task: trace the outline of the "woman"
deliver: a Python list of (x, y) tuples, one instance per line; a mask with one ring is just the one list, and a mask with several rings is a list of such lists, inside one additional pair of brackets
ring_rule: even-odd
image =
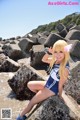
[(30, 101), (23, 111), (22, 111), (20, 115), (19, 114), (16, 120), (25, 120), (27, 118), (25, 114), (29, 113), (31, 109), (32, 109), (34, 105), (46, 99), (51, 96), (55, 95), (59, 95), (62, 99), (62, 95), (63, 87), (66, 81), (69, 74), (69, 66), (68, 62), (69, 58), (69, 49), (68, 51), (67, 46), (70, 46), (63, 40), (57, 40), (59, 41), (55, 42), (52, 49), (50, 47), (49, 52), (52, 53), (52, 59), (49, 59), (49, 55), (47, 53), (43, 56), (42, 61), (47, 63), (51, 65), (50, 66), (52, 69), (50, 73), (49, 79), (46, 81), (48, 82), (44, 81), (32, 81), (28, 82), (28, 84), (27, 85), (30, 90), (36, 93), (36, 94)]

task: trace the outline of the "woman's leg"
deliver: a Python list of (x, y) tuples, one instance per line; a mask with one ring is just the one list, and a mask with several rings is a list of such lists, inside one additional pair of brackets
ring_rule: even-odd
[(37, 91), (38, 93), (38, 91), (43, 89), (45, 84), (46, 84), (46, 81), (31, 81), (27, 83), (28, 88), (32, 91), (36, 93)]
[(43, 88), (43, 89), (37, 92), (36, 94), (31, 100), (28, 105), (22, 112), (20, 115), (21, 117), (26, 114), (29, 113), (33, 106), (38, 103), (46, 99), (51, 96), (55, 95), (55, 93), (54, 93), (50, 90), (47, 88)]

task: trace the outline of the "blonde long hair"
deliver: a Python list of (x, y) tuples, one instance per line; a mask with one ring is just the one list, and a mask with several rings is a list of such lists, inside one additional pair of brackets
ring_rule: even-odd
[(55, 42), (52, 49), (53, 49), (53, 55), (52, 60), (50, 64), (51, 69), (54, 64), (56, 60), (56, 58), (54, 56), (54, 51), (63, 51), (64, 55), (64, 59), (62, 61), (60, 65), (59, 72), (60, 77), (66, 78), (66, 76), (64, 76), (64, 73), (65, 67), (69, 59), (69, 52), (67, 51), (65, 51), (64, 47), (68, 45), (67, 42), (66, 42), (63, 40), (57, 40), (59, 41)]

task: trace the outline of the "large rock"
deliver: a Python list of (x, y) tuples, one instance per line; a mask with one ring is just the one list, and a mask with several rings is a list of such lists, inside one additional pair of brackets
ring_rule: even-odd
[(41, 37), (38, 39), (38, 43), (43, 44), (45, 43), (46, 39), (46, 37)]
[(64, 88), (66, 92), (66, 94), (70, 95), (71, 96), (77, 101), (78, 100), (79, 102), (80, 98), (80, 61), (76, 62), (73, 62), (75, 63), (71, 65), (70, 75), (69, 78), (68, 83), (67, 81), (65, 85)]
[(49, 47), (53, 46), (53, 45), (56, 41), (62, 39), (60, 40), (64, 40), (65, 39), (56, 33), (51, 33), (47, 38), (44, 44), (45, 47)]
[(79, 30), (80, 32), (80, 25), (76, 26), (78, 25), (76, 25), (71, 28), (69, 29), (72, 30), (72, 29)]
[(67, 31), (68, 31), (75, 28), (77, 25), (74, 23), (72, 23), (66, 27)]
[(40, 32), (36, 33), (40, 36), (38, 37), (46, 37), (50, 34), (49, 31), (43, 31), (45, 32)]
[(41, 33), (43, 37), (44, 36), (48, 36), (49, 35), (49, 31), (45, 31)]
[(56, 30), (59, 32), (61, 32), (64, 28), (65, 30), (65, 26), (61, 23), (60, 23), (56, 26)]
[(70, 55), (76, 59), (76, 60), (80, 60), (80, 52), (79, 54), (80, 48), (80, 41), (79, 40), (75, 40), (73, 44), (72, 43), (72, 47), (70, 51)]
[(28, 38), (21, 38), (20, 42), (18, 43), (20, 44), (18, 44), (22, 51), (27, 52), (25, 53), (29, 52), (29, 51), (32, 47), (34, 43), (33, 41)]
[(0, 54), (0, 72), (16, 72), (19, 68), (20, 67), (18, 63), (12, 60), (8, 57), (3, 54)]
[(36, 72), (33, 68), (28, 65), (22, 65), (21, 67), (16, 73), (13, 77), (13, 78), (8, 80), (8, 83), (16, 95), (18, 99), (22, 100), (27, 99), (31, 99), (33, 97), (34, 93), (29, 90), (27, 86), (27, 84), (29, 81), (36, 80), (42, 80), (42, 79)]
[(34, 42), (34, 44), (38, 44), (39, 35), (38, 34), (34, 34), (32, 36), (28, 36), (30, 37), (28, 38)]
[(57, 30), (59, 35), (62, 37), (65, 37), (67, 35), (67, 31), (65, 26), (61, 23), (59, 23), (56, 27)]
[(12, 59), (15, 60), (15, 61), (24, 57), (26, 57), (26, 54), (22, 51), (21, 50), (19, 46), (17, 45), (19, 44), (9, 44), (11, 43), (3, 45), (2, 49), (3, 49), (4, 54), (8, 56)]
[(45, 53), (44, 52), (44, 45), (34, 45), (32, 48), (31, 53), (30, 51), (31, 55), (31, 60), (30, 65), (33, 66), (37, 66), (42, 65), (43, 61), (42, 63), (42, 58)]
[(39, 36), (38, 34), (33, 34), (29, 33), (24, 36), (22, 37), (24, 38), (28, 38), (34, 42), (34, 44), (38, 44), (38, 40)]
[(43, 102), (42, 103), (38, 109), (27, 119), (30, 120), (71, 120), (70, 115), (69, 111), (70, 113), (69, 109), (64, 103), (58, 96), (53, 96), (49, 98)]
[(60, 36), (64, 38), (67, 34), (67, 30), (65, 29), (62, 30), (62, 31), (58, 33)]
[(21, 36), (16, 36), (15, 40), (16, 38), (16, 40), (21, 38)]
[(8, 38), (11, 40), (15, 40), (15, 37), (10, 37), (12, 38)]
[(80, 40), (80, 31), (78, 30), (72, 29), (74, 30), (70, 30), (66, 36), (65, 39), (70, 40)]

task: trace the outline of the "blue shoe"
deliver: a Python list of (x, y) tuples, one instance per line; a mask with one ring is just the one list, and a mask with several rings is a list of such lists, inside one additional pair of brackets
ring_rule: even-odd
[(26, 120), (27, 116), (26, 118), (26, 115), (22, 116), (22, 118), (19, 114), (17, 118), (15, 119), (17, 120)]

